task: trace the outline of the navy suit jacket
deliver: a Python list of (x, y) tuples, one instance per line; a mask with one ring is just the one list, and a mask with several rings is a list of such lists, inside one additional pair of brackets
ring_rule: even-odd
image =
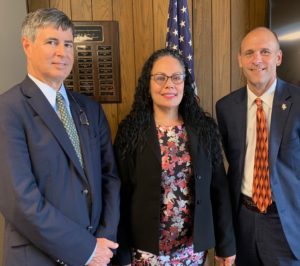
[(5, 219), (4, 265), (31, 265), (56, 265), (56, 262), (71, 265), (83, 265), (91, 255), (96, 245), (96, 237), (104, 237), (115, 241), (119, 215), (119, 195), (120, 183), (117, 172), (113, 152), (109, 127), (103, 111), (99, 104), (82, 95), (68, 92), (71, 112), (79, 135), (85, 169), (81, 168), (78, 158), (62, 123), (44, 95), (28, 76), (24, 81), (0, 96), (0, 209)]
[[(292, 251), (297, 258), (300, 259), (300, 247), (299, 243), (300, 235), (300, 88), (294, 86), (278, 79), (273, 102), (270, 131), (269, 146), (269, 157), (270, 179), (273, 196), (277, 206), (280, 219), (286, 238)], [(236, 217), (241, 190), (241, 184), (244, 172), (244, 162), (246, 149), (247, 111), (247, 89), (244, 87), (226, 96), (217, 102), (216, 106), (216, 110), (219, 127), (223, 138), (224, 149), (229, 165), (227, 177), (228, 176), (233, 206), (233, 212)]]

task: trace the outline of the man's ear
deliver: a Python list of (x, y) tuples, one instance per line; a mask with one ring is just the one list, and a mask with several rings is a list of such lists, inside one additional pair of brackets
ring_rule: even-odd
[(282, 50), (279, 50), (277, 53), (276, 57), (277, 57), (276, 61), (277, 59), (276, 65), (279, 66), (281, 65), (282, 61)]
[(240, 68), (242, 68), (241, 55), (239, 51), (238, 56), (238, 63)]
[(23, 49), (27, 57), (28, 57), (31, 51), (32, 45), (32, 41), (30, 40), (26, 37), (22, 37), (22, 43)]

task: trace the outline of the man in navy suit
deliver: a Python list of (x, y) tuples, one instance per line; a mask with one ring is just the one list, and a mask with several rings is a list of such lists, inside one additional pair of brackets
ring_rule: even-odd
[[(101, 106), (87, 97), (68, 91), (62, 82), (69, 75), (73, 64), (73, 24), (64, 13), (56, 9), (41, 9), (27, 15), (22, 27), (22, 43), (27, 59), (28, 74), (24, 81), (10, 89), (0, 97), (0, 209), (5, 219), (4, 254), (4, 265), (8, 266), (31, 265), (29, 266), (72, 265), (76, 266), (83, 265), (107, 265), (118, 245), (116, 241), (116, 232), (119, 219), (119, 195), (120, 183), (117, 172), (111, 141), (109, 126)], [(78, 153), (62, 122), (64, 116), (68, 116), (73, 125), (73, 135), (77, 136)], [(56, 100), (57, 92), (59, 92), (66, 110), (64, 114), (58, 110)]]
[[(290, 266), (300, 265), (300, 132), (300, 89), (277, 78), (276, 70), (282, 60), (282, 54), (276, 34), (264, 27), (259, 27), (248, 33), (242, 41), (238, 58), (239, 64), (247, 80), (247, 86), (233, 92), (218, 101), (216, 105), (217, 118), (224, 145), (225, 152), (229, 166), (227, 175), (229, 180), (237, 241), (237, 257), (236, 262), (237, 266), (258, 266), (262, 265), (269, 266), (283, 265)], [(268, 128), (268, 160), (272, 202), (265, 211), (261, 212), (252, 199), (253, 173), (256, 142), (256, 97), (262, 100)]]

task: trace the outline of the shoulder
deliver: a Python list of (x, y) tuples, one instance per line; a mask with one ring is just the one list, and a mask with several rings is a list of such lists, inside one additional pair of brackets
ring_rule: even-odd
[(3, 102), (11, 98), (19, 97), (21, 94), (21, 89), (23, 82), (20, 83), (15, 85), (10, 88), (1, 94), (0, 100)]
[(217, 124), (214, 118), (208, 113), (204, 113), (204, 114), (201, 119), (200, 118), (197, 124), (192, 124), (189, 122), (185, 121), (186, 130), (189, 135), (200, 136), (210, 136), (214, 135), (218, 133), (218, 129)]
[(109, 129), (109, 124), (105, 113), (102, 108), (101, 104), (95, 100), (85, 95), (75, 92), (69, 92), (69, 100), (73, 101), (73, 102), (78, 110), (79, 108), (80, 116), (82, 117), (86, 117), (88, 120), (90, 125), (94, 127), (98, 130), (97, 128), (104, 128)]
[(245, 96), (247, 91), (246, 88), (247, 87), (244, 87), (240, 88), (226, 95), (217, 101), (217, 104), (228, 103), (232, 101), (234, 101), (240, 99), (240, 98)]
[(7, 110), (11, 110), (12, 112), (16, 112), (24, 107), (24, 105), (28, 97), (23, 93), (22, 89), (24, 82), (22, 82), (20, 83), (15, 85), (3, 93), (1, 94), (0, 101), (0, 106), (2, 110), (1, 112), (3, 113), (3, 109)]
[(227, 106), (232, 104), (237, 101), (241, 101), (246, 97), (247, 93), (246, 87), (242, 87), (228, 94), (220, 99), (216, 102), (216, 107), (217, 109), (222, 107), (223, 106)]
[(285, 81), (280, 79), (278, 79), (277, 84), (277, 88), (285, 90), (286, 89), (288, 89), (290, 93), (296, 95), (300, 95), (300, 87)]
[(83, 107), (88, 106), (95, 107), (99, 108), (100, 107), (100, 103), (99, 103), (95, 100), (92, 98), (85, 95), (81, 94), (77, 92), (70, 92), (71, 97), (73, 97), (77, 103)]
[(69, 100), (72, 100), (74, 101), (77, 106), (86, 113), (89, 117), (93, 117), (97, 120), (99, 116), (103, 118), (104, 117), (106, 118), (105, 114), (101, 105), (101, 104), (94, 99), (88, 96), (81, 94), (77, 92), (69, 92), (70, 97), (69, 96)]

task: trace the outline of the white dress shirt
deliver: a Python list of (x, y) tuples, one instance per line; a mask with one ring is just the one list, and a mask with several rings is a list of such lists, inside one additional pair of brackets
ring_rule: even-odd
[(241, 193), (247, 196), (252, 197), (253, 174), (254, 168), (254, 162), (256, 143), (256, 115), (257, 107), (255, 101), (256, 97), (262, 99), (263, 109), (265, 113), (268, 126), (268, 133), (270, 132), (271, 118), (272, 111), (272, 107), (276, 85), (277, 83), (277, 78), (267, 91), (262, 95), (258, 97), (250, 90), (247, 85), (247, 99), (248, 97), (247, 106), (247, 122), (246, 145), (246, 150), (244, 170), (244, 175), (241, 188)]
[[(45, 83), (39, 80), (32, 76), (33, 75), (28, 74), (29, 78), (35, 83), (42, 92), (58, 115), (59, 117), (60, 115), (56, 106), (56, 90)], [(63, 82), (59, 90), (64, 100), (65, 105), (68, 111), (71, 116), (70, 105), (69, 100)]]

